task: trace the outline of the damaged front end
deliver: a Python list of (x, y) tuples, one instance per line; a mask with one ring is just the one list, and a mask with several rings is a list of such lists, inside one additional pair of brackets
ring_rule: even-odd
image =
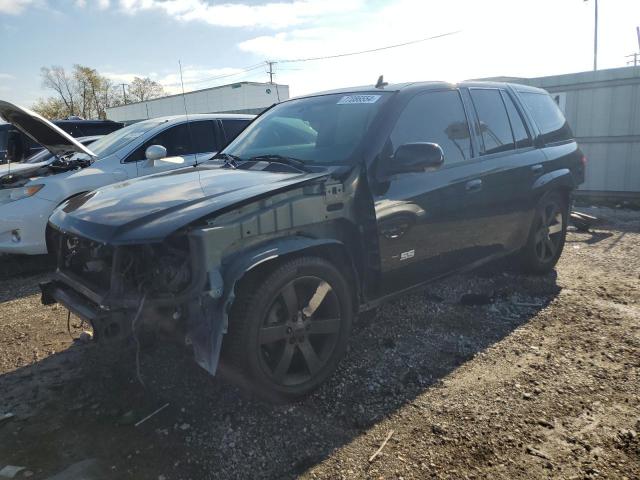
[(204, 247), (201, 236), (183, 234), (173, 236), (162, 242), (141, 245), (110, 246), (54, 230), (53, 239), (57, 246), (57, 269), (51, 282), (40, 284), (43, 304), (61, 303), (74, 314), (91, 324), (96, 342), (113, 344), (122, 343), (132, 336), (146, 331), (163, 334), (193, 347), (196, 359), (201, 366), (213, 374), (217, 367), (217, 352), (213, 356), (212, 341), (220, 345), (222, 332), (216, 332), (220, 339), (216, 339), (211, 328), (212, 322), (206, 320), (213, 312), (217, 297), (221, 294), (221, 284), (212, 290), (204, 262)]

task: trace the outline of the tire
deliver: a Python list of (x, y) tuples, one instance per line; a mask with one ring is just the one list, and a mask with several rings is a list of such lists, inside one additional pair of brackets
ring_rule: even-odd
[(520, 253), (520, 257), (523, 269), (526, 273), (545, 274), (552, 270), (560, 258), (565, 242), (568, 219), (568, 203), (564, 195), (558, 192), (553, 192), (544, 195), (537, 204), (527, 243)]
[[(351, 291), (346, 280), (338, 268), (329, 262), (318, 257), (302, 257), (288, 261), (266, 275), (240, 286), (238, 294), (231, 310), (228, 332), (223, 342), (223, 361), (243, 376), (241, 382), (253, 391), (274, 401), (292, 401), (307, 395), (327, 379), (335, 369), (346, 349), (354, 313)], [(315, 297), (319, 301), (309, 302)]]

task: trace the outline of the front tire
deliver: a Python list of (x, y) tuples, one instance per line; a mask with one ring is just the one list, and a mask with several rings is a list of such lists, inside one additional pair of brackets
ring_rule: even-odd
[(563, 195), (557, 192), (553, 192), (543, 196), (537, 205), (527, 243), (520, 253), (523, 268), (527, 273), (546, 274), (552, 270), (560, 258), (565, 242), (568, 217), (568, 203)]
[(315, 257), (303, 257), (288, 261), (276, 269), (258, 279), (241, 286), (231, 312), (228, 331), (223, 348), (224, 359), (240, 371), (250, 389), (275, 401), (289, 401), (303, 397), (323, 383), (335, 369), (346, 348), (353, 318), (352, 296), (348, 284), (340, 270), (326, 260)]

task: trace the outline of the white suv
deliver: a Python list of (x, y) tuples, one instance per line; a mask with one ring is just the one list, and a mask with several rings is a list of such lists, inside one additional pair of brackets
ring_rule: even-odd
[(0, 101), (0, 117), (13, 125), (52, 153), (53, 157), (43, 162), (0, 165), (0, 253), (39, 254), (47, 253), (45, 234), (48, 218), (57, 206), (73, 196), (116, 182), (195, 164), (210, 159), (239, 133), (255, 117), (251, 115), (229, 114), (204, 114), (156, 118), (136, 123), (105, 136), (91, 144), (89, 149), (52, 123), (31, 111), (4, 101)]

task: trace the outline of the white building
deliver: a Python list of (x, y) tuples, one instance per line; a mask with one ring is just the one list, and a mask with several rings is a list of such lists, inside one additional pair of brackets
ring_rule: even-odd
[(188, 113), (247, 113), (252, 114), (259, 113), (274, 104), (289, 98), (289, 86), (268, 83), (246, 82), (240, 82), (232, 84), (193, 91), (185, 93), (184, 100), (182, 94), (172, 95), (142, 102), (137, 102), (107, 109), (107, 118), (114, 121), (131, 122), (157, 117), (171, 115), (180, 115), (185, 113), (185, 101)]

